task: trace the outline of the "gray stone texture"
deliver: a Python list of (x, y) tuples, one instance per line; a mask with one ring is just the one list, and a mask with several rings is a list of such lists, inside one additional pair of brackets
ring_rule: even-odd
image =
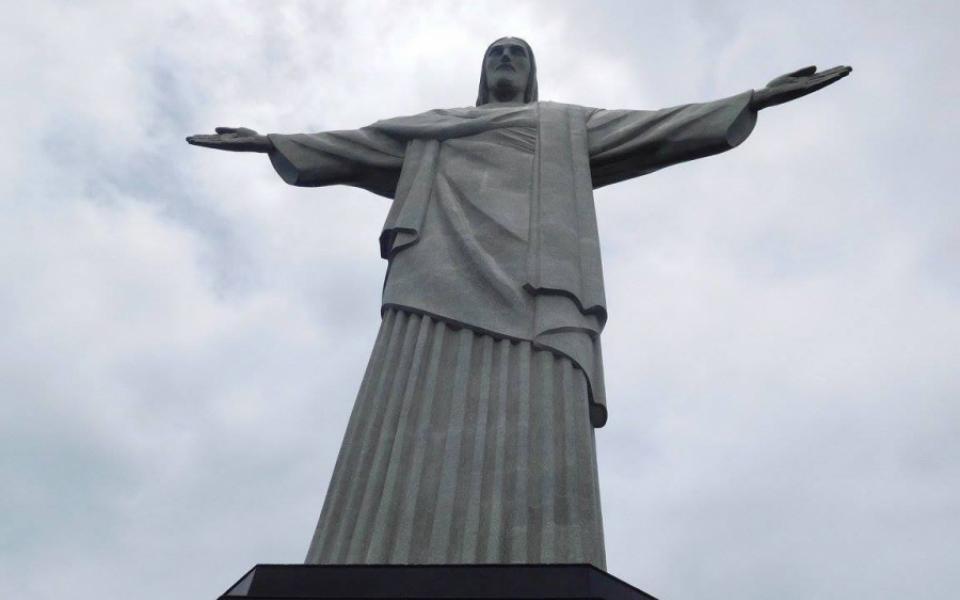
[(306, 562), (320, 564), (588, 563), (604, 568), (605, 560), (593, 429), (588, 418), (585, 377), (568, 359), (534, 347), (530, 343), (499, 339), (415, 313), (388, 308), (352, 414)]
[(272, 164), (287, 183), (303, 186), (350, 184), (394, 198), (380, 239), (382, 256), (391, 262), (383, 292), (383, 305), (418, 311), (500, 337), (529, 341), (571, 359), (586, 374), (592, 422), (599, 427), (607, 420), (599, 337), (607, 318), (593, 189), (681, 162), (729, 150), (744, 140), (753, 128), (757, 114), (749, 108), (750, 91), (726, 99), (653, 111), (597, 109), (547, 102), (441, 110), (382, 121), (360, 130), (288, 135), (270, 134)]
[(501, 38), (484, 52), (477, 105), (384, 120), (358, 130), (265, 136), (246, 128), (216, 128), (216, 134), (190, 136), (190, 144), (225, 150), (267, 153), (282, 180), (297, 186), (352, 185), (393, 199), (380, 240), (380, 252), (389, 263), (383, 291), (383, 323), (347, 431), (307, 561), (313, 563), (372, 563), (587, 562), (603, 568), (604, 557), (593, 431), (607, 420), (600, 338), (607, 317), (593, 189), (733, 148), (751, 134), (758, 110), (810, 94), (850, 74), (849, 66), (818, 72), (812, 66), (778, 77), (763, 88), (719, 100), (658, 110), (605, 110), (538, 100), (535, 55), (523, 39)]

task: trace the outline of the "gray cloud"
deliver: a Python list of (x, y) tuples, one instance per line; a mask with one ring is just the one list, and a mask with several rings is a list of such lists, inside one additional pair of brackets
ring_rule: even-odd
[(504, 33), (525, 36), (537, 50), (543, 97), (594, 106), (656, 107), (738, 93), (804, 64), (854, 64), (855, 75), (822, 94), (764, 113), (752, 138), (728, 155), (688, 164), (600, 191), (597, 195), (611, 317), (605, 340), (611, 420), (598, 437), (610, 572), (663, 598), (722, 596), (749, 598), (952, 598), (960, 580), (951, 562), (960, 528), (960, 409), (957, 404), (960, 337), (959, 205), (953, 196), (953, 149), (960, 125), (954, 105), (957, 8), (949, 3), (848, 3), (837, 5), (674, 3), (669, 6), (612, 2), (509, 5), (476, 4), (370, 2), (253, 4), (35, 4), (9, 12), (2, 43), (5, 92), (0, 98), (6, 141), (0, 166), (0, 331), (0, 595), (7, 597), (213, 597), (255, 562), (298, 562), (305, 551), (376, 328), (383, 267), (375, 245), (386, 201), (357, 190), (285, 187), (262, 157), (217, 154), (187, 147), (182, 136), (221, 125), (247, 125), (267, 132), (352, 128), (389, 116), (472, 103), (482, 47)]

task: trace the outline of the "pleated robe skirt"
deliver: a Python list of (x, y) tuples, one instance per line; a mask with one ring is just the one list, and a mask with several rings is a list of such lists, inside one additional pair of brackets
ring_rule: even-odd
[(312, 564), (590, 563), (605, 569), (604, 549), (593, 426), (589, 423), (586, 379), (569, 359), (532, 347), (530, 343), (497, 338), (410, 312), (388, 308), (357, 397), (306, 562)]

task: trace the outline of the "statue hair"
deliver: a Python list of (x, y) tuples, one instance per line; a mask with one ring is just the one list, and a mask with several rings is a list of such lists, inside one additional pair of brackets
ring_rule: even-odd
[(530, 65), (530, 69), (526, 87), (524, 91), (523, 101), (526, 103), (538, 101), (538, 92), (536, 68), (536, 63), (533, 51), (529, 44), (523, 39), (510, 36), (506, 36), (498, 39), (491, 43), (484, 52), (481, 70), (479, 89), (476, 105), (477, 107), (490, 102), (490, 94), (488, 89), (485, 68), (486, 57), (493, 45), (504, 40), (509, 39), (515, 40), (523, 45), (527, 52)]

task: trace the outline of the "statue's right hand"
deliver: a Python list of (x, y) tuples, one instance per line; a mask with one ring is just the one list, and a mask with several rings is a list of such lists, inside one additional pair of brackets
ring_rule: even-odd
[(189, 136), (185, 139), (189, 144), (204, 147), (230, 151), (247, 152), (270, 152), (274, 147), (267, 136), (261, 135), (252, 129), (241, 127), (237, 128), (225, 127), (216, 127), (214, 135), (202, 134)]

